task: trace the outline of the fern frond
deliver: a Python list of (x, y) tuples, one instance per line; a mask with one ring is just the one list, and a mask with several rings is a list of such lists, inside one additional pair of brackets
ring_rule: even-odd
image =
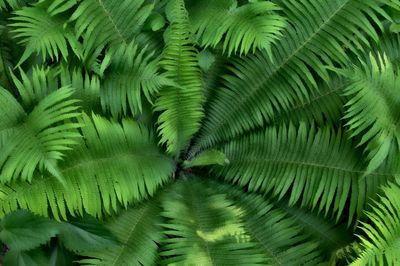
[(383, 188), (383, 192), (379, 199), (373, 206), (373, 210), (367, 213), (370, 223), (365, 222), (361, 223), (361, 229), (364, 233), (359, 236), (363, 250), (358, 258), (354, 262), (349, 265), (353, 266), (370, 265), (398, 265), (400, 262), (400, 201), (399, 197), (400, 193), (400, 187), (394, 182)]
[(142, 104), (144, 96), (150, 102), (152, 102), (152, 96), (163, 86), (171, 84), (164, 74), (158, 74), (158, 61), (151, 58), (153, 54), (146, 49), (139, 46), (133, 41), (128, 44), (121, 44), (108, 54), (103, 62), (105, 65), (109, 60), (109, 65), (105, 70), (103, 77), (104, 82), (102, 83), (101, 96), (102, 105), (104, 110), (109, 110), (114, 117), (118, 117), (122, 115), (126, 115), (129, 107), (131, 114), (136, 115), (142, 111)]
[(91, 75), (87, 72), (79, 68), (70, 69), (65, 65), (61, 65), (57, 70), (59, 82), (60, 82), (61, 86), (70, 86), (75, 89), (74, 94), (74, 98), (81, 100), (80, 104), (83, 110), (88, 113), (92, 111), (96, 112), (101, 110), (100, 101), (100, 78), (95, 75)]
[(19, 179), (31, 181), (36, 169), (42, 170), (44, 168), (54, 175), (58, 180), (63, 181), (63, 178), (57, 168), (57, 161), (63, 158), (65, 150), (70, 149), (71, 145), (77, 144), (77, 139), (81, 135), (75, 130), (81, 125), (70, 120), (79, 116), (77, 100), (71, 98), (74, 89), (64, 87), (53, 92), (42, 99), (33, 109), (30, 113), (26, 113), (16, 100), (5, 90), (0, 88), (0, 98), (5, 103), (0, 106), (0, 140), (0, 147), (1, 151), (0, 158), (0, 180), (2, 183), (17, 179)]
[(211, 102), (207, 118), (194, 148), (194, 152), (207, 148), (222, 140), (227, 140), (268, 123), (277, 111), (287, 110), (297, 101), (304, 102), (308, 100), (312, 91), (317, 90), (315, 75), (328, 82), (329, 75), (326, 69), (327, 65), (346, 63), (348, 59), (344, 49), (354, 50), (361, 49), (370, 42), (365, 37), (370, 37), (377, 42), (378, 38), (375, 28), (382, 29), (382, 24), (377, 18), (378, 14), (387, 16), (385, 12), (375, 0), (307, 0), (299, 2), (298, 0), (281, 1), (282, 9), (288, 17), (289, 24), (285, 29), (283, 38), (273, 45), (272, 50), (274, 57), (274, 63), (269, 60), (268, 55), (265, 51), (260, 51), (243, 59), (234, 60), (231, 69), (232, 74), (224, 77), (224, 88), (221, 88)]
[(201, 75), (201, 71), (198, 66), (197, 53), (193, 43), (188, 16), (183, 0), (172, 0), (168, 6), (170, 23), (169, 33), (166, 41), (166, 45), (160, 65), (165, 69), (167, 77), (171, 79), (175, 84), (174, 86), (168, 86), (159, 91), (159, 95), (156, 101), (154, 110), (161, 113), (158, 119), (158, 129), (161, 136), (160, 142), (167, 145), (167, 151), (175, 156), (188, 145), (192, 136), (198, 131), (203, 114), (202, 104), (203, 102), (203, 89)]
[(340, 123), (340, 121), (343, 115), (346, 98), (342, 95), (343, 91), (348, 83), (345, 79), (332, 75), (329, 82), (322, 82), (318, 83), (318, 91), (314, 91), (310, 93), (310, 97), (305, 101), (295, 100), (291, 106), (287, 110), (277, 111), (271, 119), (270, 125), (278, 125), (282, 123), (289, 122), (296, 124), (298, 124), (305, 121), (311, 124), (315, 122), (319, 125), (334, 124)]
[(317, 131), (313, 126), (309, 131), (303, 122), (297, 129), (293, 125), (269, 128), (260, 133), (255, 133), (231, 142), (223, 146), (222, 150), (231, 163), (225, 167), (215, 166), (210, 170), (213, 174), (230, 182), (236, 183), (241, 186), (245, 186), (251, 191), (259, 191), (265, 193), (271, 192), (280, 199), (288, 194), (290, 206), (300, 201), (302, 206), (313, 208), (318, 207), (319, 211), (325, 210), (325, 216), (329, 213), (335, 213), (338, 219), (348, 203), (350, 204), (349, 215), (351, 221), (354, 214), (360, 214), (368, 197), (365, 193), (375, 188), (378, 184), (390, 179), (390, 173), (365, 178), (361, 178), (364, 170), (358, 159), (358, 155), (352, 146), (340, 132), (336, 133), (328, 127)]
[(175, 183), (165, 195), (162, 201), (163, 209), (162, 215), (168, 220), (163, 224), (164, 230), (164, 234), (168, 236), (163, 243), (163, 250), (159, 253), (164, 259), (162, 264), (188, 265), (188, 264), (199, 265), (257, 265), (262, 263), (264, 259), (262, 255), (257, 253), (256, 244), (250, 240), (250, 235), (246, 233), (244, 221), (243, 223), (244, 210), (237, 206), (223, 194), (219, 192), (212, 187), (193, 178), (188, 180)]
[[(72, 46), (72, 48), (77, 46), (77, 40), (72, 37), (72, 31), (64, 25), (67, 21), (68, 18), (64, 15), (50, 15), (44, 7), (38, 4), (38, 5), (24, 8), (15, 12), (15, 16), (10, 19), (14, 22), (9, 25), (13, 28), (12, 32), (14, 33), (16, 38), (20, 39), (19, 43), (25, 46), (25, 50), (19, 61), (18, 65), (24, 62), (32, 53), (41, 54), (42, 59), (45, 60), (48, 56), (51, 60), (58, 61), (60, 57), (60, 53), (63, 59), (66, 60), (69, 53), (69, 42)], [(78, 50), (74, 49), (78, 54), (79, 56)]]
[(107, 45), (113, 45), (121, 43), (129, 43), (138, 34), (147, 18), (153, 9), (153, 4), (148, 4), (143, 0), (82, 0), (79, 4), (75, 11), (69, 19), (75, 22), (75, 28), (76, 36), (82, 36), (84, 40), (83, 46), (85, 47), (84, 58), (90, 61), (96, 58)]
[(166, 182), (175, 168), (173, 162), (167, 157), (161, 154), (154, 142), (154, 138), (146, 128), (141, 127), (132, 120), (123, 120), (122, 124), (111, 122), (94, 114), (91, 119), (85, 115), (79, 122), (85, 126), (81, 129), (83, 137), (82, 143), (69, 152), (59, 166), (60, 173), (65, 177), (65, 186), (56, 181), (51, 175), (38, 176), (31, 183), (19, 182), (0, 186), (0, 217), (18, 208), (27, 209), (36, 214), (47, 216), (51, 214), (57, 219), (66, 219), (67, 211), (73, 215), (78, 214), (82, 215), (84, 211), (93, 216), (98, 217), (102, 215), (103, 211), (109, 213), (116, 211), (119, 203), (126, 207), (130, 203), (140, 201), (149, 195), (153, 195), (159, 186)]
[(158, 205), (158, 201), (150, 200), (126, 211), (108, 224), (108, 227), (121, 243), (120, 247), (104, 250), (94, 253), (85, 253), (84, 255), (92, 258), (80, 260), (81, 265), (115, 266), (122, 265), (126, 266), (145, 265), (155, 265), (159, 262), (158, 247), (163, 237), (160, 224), (162, 222), (160, 214), (161, 210)]
[(400, 69), (390, 63), (385, 55), (376, 58), (371, 55), (369, 63), (362, 63), (361, 67), (354, 66), (353, 69), (341, 72), (352, 81), (349, 86), (345, 89), (344, 94), (349, 97), (346, 107), (346, 113), (344, 117), (347, 121), (347, 125), (352, 137), (359, 136), (360, 140), (359, 145), (367, 144), (365, 149), (368, 154), (369, 163), (367, 173), (368, 173), (378, 168), (388, 155), (391, 146), (397, 147), (397, 157), (400, 152), (400, 117), (398, 111), (400, 107), (400, 77), (399, 73)]
[(282, 30), (286, 24), (285, 19), (275, 12), (280, 9), (277, 5), (271, 2), (252, 2), (238, 7), (237, 0), (212, 0), (205, 2), (192, 0), (187, 3), (191, 24), (198, 40), (202, 46), (207, 47), (209, 46), (214, 47), (223, 41), (223, 50), (229, 57), (232, 53), (245, 54), (252, 50), (253, 52), (257, 49), (265, 49), (270, 53), (272, 43), (282, 36)]
[(25, 4), (26, 0), (0, 0), (0, 10), (5, 10), (9, 9), (14, 10), (20, 8)]

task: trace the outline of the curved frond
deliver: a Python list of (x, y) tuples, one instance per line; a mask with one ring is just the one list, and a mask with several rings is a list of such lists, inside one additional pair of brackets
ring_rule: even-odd
[(282, 36), (282, 30), (286, 24), (285, 19), (275, 12), (280, 9), (275, 3), (265, 1), (248, 3), (239, 7), (236, 0), (218, 0), (200, 1), (192, 0), (187, 3), (191, 23), (197, 38), (201, 45), (206, 47), (210, 46), (213, 47), (222, 42), (223, 44), (223, 51), (230, 55), (233, 53), (246, 54), (251, 50), (254, 52), (256, 48), (265, 49), (270, 53), (272, 43)]
[(6, 103), (0, 106), (0, 148), (1, 152), (0, 157), (0, 182), (9, 182), (18, 178), (25, 180), (31, 181), (36, 169), (42, 170), (44, 168), (54, 175), (58, 180), (63, 181), (62, 174), (58, 171), (57, 162), (64, 157), (64, 151), (70, 149), (71, 145), (77, 144), (77, 139), (81, 136), (76, 130), (80, 125), (72, 120), (80, 115), (78, 111), (77, 100), (71, 98), (74, 89), (64, 87), (53, 92), (42, 99), (33, 109), (30, 113), (26, 113), (16, 100), (5, 90), (0, 87), (0, 99)]
[(187, 13), (183, 0), (172, 0), (167, 7), (169, 11), (170, 26), (165, 48), (160, 64), (166, 72), (168, 78), (169, 78), (176, 84), (173, 86), (168, 86), (159, 91), (159, 95), (156, 101), (154, 110), (161, 113), (158, 119), (159, 124), (158, 129), (161, 136), (160, 143), (166, 143), (168, 152), (174, 155), (176, 155), (188, 145), (192, 136), (198, 131), (203, 114), (202, 104), (204, 96), (201, 75), (201, 71), (198, 65), (197, 52), (194, 46)]
[(127, 114), (128, 108), (131, 112), (131, 114), (136, 115), (142, 111), (142, 106), (143, 98), (147, 99), (147, 101), (152, 102), (152, 96), (163, 86), (171, 84), (164, 74), (158, 74), (158, 60), (152, 59), (153, 53), (147, 51), (147, 49), (139, 46), (133, 41), (128, 44), (121, 44), (107, 54), (103, 64), (106, 64), (109, 60), (109, 66), (104, 70), (103, 81), (101, 91), (101, 97), (102, 105), (104, 110), (109, 110), (114, 117), (118, 117)]
[(349, 86), (345, 89), (344, 94), (349, 97), (346, 108), (345, 118), (352, 137), (358, 136), (361, 138), (359, 145), (367, 144), (366, 149), (370, 161), (368, 166), (367, 173), (368, 173), (378, 168), (388, 155), (391, 146), (397, 147), (396, 157), (400, 154), (400, 116), (398, 111), (400, 107), (400, 75), (398, 74), (400, 70), (391, 64), (385, 55), (376, 58), (371, 55), (369, 63), (363, 63), (362, 67), (355, 67), (351, 70), (341, 72), (352, 81)]
[(91, 119), (85, 115), (79, 122), (84, 125), (82, 129), (83, 140), (81, 144), (76, 146), (67, 155), (59, 166), (59, 170), (65, 179), (65, 186), (56, 181), (51, 175), (38, 176), (31, 183), (19, 182), (0, 186), (0, 217), (18, 208), (27, 209), (36, 214), (47, 216), (51, 214), (57, 219), (66, 219), (67, 211), (73, 215), (78, 214), (82, 215), (84, 211), (96, 217), (101, 216), (103, 212), (111, 213), (117, 210), (119, 203), (126, 207), (130, 203), (139, 201), (148, 196), (154, 194), (158, 187), (167, 181), (175, 168), (173, 162), (167, 157), (161, 154), (154, 142), (154, 138), (146, 128), (141, 127), (135, 122), (131, 120), (123, 120), (122, 124), (111, 122), (101, 117), (94, 115)]
[(336, 133), (328, 127), (317, 131), (313, 126), (309, 130), (303, 122), (298, 129), (291, 125), (278, 128), (272, 127), (260, 133), (255, 133), (231, 142), (223, 146), (222, 150), (231, 163), (224, 167), (215, 166), (210, 171), (225, 180), (247, 187), (251, 191), (270, 192), (279, 198), (289, 195), (289, 206), (301, 201), (302, 206), (313, 208), (318, 207), (319, 211), (325, 210), (325, 215), (329, 212), (336, 213), (338, 219), (349, 202), (350, 223), (354, 214), (360, 214), (369, 195), (369, 191), (374, 191), (379, 184), (391, 178), (391, 173), (382, 174), (378, 173), (374, 176), (362, 178), (363, 168), (358, 159), (358, 155), (352, 146), (340, 132)]
[(158, 247), (163, 237), (160, 224), (162, 222), (160, 214), (161, 210), (158, 205), (159, 203), (154, 200), (150, 200), (125, 211), (119, 216), (108, 224), (108, 227), (121, 243), (121, 246), (114, 248), (93, 253), (85, 253), (84, 255), (92, 258), (88, 259), (84, 259), (79, 262), (83, 265), (114, 266), (118, 266), (122, 265), (126, 266), (147, 265), (145, 266), (158, 265), (159, 260), (158, 253)]
[(260, 51), (243, 59), (234, 60), (231, 69), (232, 74), (225, 76), (224, 86), (212, 100), (204, 126), (193, 150), (195, 152), (211, 146), (217, 142), (230, 139), (269, 122), (276, 112), (289, 109), (297, 101), (304, 102), (308, 100), (311, 92), (317, 90), (315, 75), (328, 82), (329, 76), (326, 67), (333, 64), (345, 64), (348, 59), (344, 49), (355, 50), (360, 49), (369, 44), (366, 35), (377, 41), (378, 37), (375, 28), (382, 29), (382, 24), (377, 18), (378, 14), (387, 16), (376, 0), (307, 0), (299, 2), (298, 0), (290, 0), (280, 2), (290, 24), (283, 33), (284, 37), (272, 46), (272, 52), (274, 59), (273, 63), (269, 60), (267, 52)]
[(83, 58), (87, 59), (91, 57), (96, 58), (107, 44), (129, 43), (139, 32), (147, 18), (153, 9), (153, 4), (149, 4), (144, 0), (82, 0), (79, 4), (75, 11), (69, 19), (75, 22), (75, 26), (76, 36), (83, 36), (85, 49)]
[(361, 242), (362, 250), (361, 254), (350, 266), (375, 265), (398, 265), (400, 262), (400, 201), (399, 197), (400, 193), (400, 187), (396, 184), (392, 183), (383, 188), (383, 193), (379, 200), (374, 203), (372, 211), (367, 213), (370, 223), (365, 222), (361, 224), (361, 229), (364, 233), (359, 236)]
[(10, 19), (14, 22), (9, 25), (13, 28), (12, 32), (14, 33), (16, 38), (20, 39), (19, 43), (25, 45), (25, 50), (19, 61), (18, 65), (24, 62), (32, 53), (41, 54), (42, 59), (45, 60), (47, 56), (52, 60), (57, 61), (59, 60), (59, 54), (65, 61), (69, 53), (69, 43), (71, 43), (73, 48), (77, 46), (77, 41), (72, 36), (72, 31), (64, 27), (67, 21), (67, 17), (64, 15), (56, 15), (52, 16), (45, 8), (39, 5), (30, 7), (26, 7), (15, 12), (15, 16)]

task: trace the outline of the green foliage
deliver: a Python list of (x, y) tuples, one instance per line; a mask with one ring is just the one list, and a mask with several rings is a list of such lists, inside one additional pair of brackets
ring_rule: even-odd
[(22, 0), (0, 0), (0, 264), (21, 266), (126, 265), (394, 265), (400, 264), (399, 221), (400, 135), (399, 131), (400, 83), (400, 4), (397, 0)]
[(115, 248), (107, 250), (101, 250), (95, 253), (84, 254), (93, 258), (80, 261), (83, 265), (102, 265), (106, 266), (115, 265), (153, 265), (160, 260), (157, 251), (162, 238), (163, 238), (160, 225), (161, 221), (159, 203), (157, 200), (152, 200), (128, 210), (116, 219), (111, 221), (108, 226), (112, 232), (120, 241), (121, 245)]
[(400, 82), (399, 69), (393, 67), (386, 56), (386, 54), (377, 58), (371, 56), (369, 63), (363, 63), (362, 67), (355, 67), (354, 70), (347, 71), (344, 73), (351, 81), (350, 85), (344, 91), (345, 95), (350, 98), (346, 105), (346, 113), (344, 117), (346, 120), (353, 137), (361, 134), (361, 139), (358, 145), (367, 144), (366, 149), (370, 161), (367, 170), (369, 172), (375, 170), (384, 160), (388, 156), (391, 145), (400, 149), (400, 128), (398, 125), (400, 118), (398, 111), (400, 104), (400, 100), (398, 93), (400, 86)]
[(170, 27), (167, 31), (166, 46), (160, 64), (165, 71), (167, 75), (175, 84), (171, 86), (168, 86), (161, 90), (155, 104), (155, 111), (162, 112), (158, 119), (158, 129), (161, 136), (160, 143), (167, 145), (167, 152), (175, 156), (188, 145), (191, 138), (200, 128), (200, 122), (203, 116), (202, 104), (203, 100), (201, 75), (200, 70), (197, 64), (197, 52), (193, 44), (187, 12), (185, 8), (183, 0), (172, 0), (167, 8), (169, 12)]
[(239, 6), (236, 0), (211, 0), (206, 3), (192, 0), (188, 2), (188, 9), (193, 29), (200, 44), (205, 47), (215, 47), (222, 42), (222, 48), (229, 56), (233, 53), (246, 54), (250, 51), (254, 52), (257, 48), (266, 49), (270, 54), (271, 44), (281, 37), (281, 31), (286, 24), (284, 18), (275, 12), (280, 9), (276, 4), (269, 2), (251, 2), (246, 5)]
[(360, 255), (351, 265), (397, 265), (400, 261), (400, 215), (400, 201), (399, 197), (400, 193), (400, 187), (395, 183), (391, 183), (383, 188), (383, 194), (378, 201), (374, 204), (372, 212), (368, 212), (367, 215), (371, 222), (363, 222), (361, 225), (361, 229), (365, 234), (365, 236), (361, 235), (359, 236), (363, 250)]
[(96, 217), (101, 216), (103, 212), (110, 213), (118, 210), (118, 203), (126, 206), (130, 203), (139, 201), (155, 193), (156, 189), (167, 180), (174, 168), (171, 160), (159, 152), (149, 131), (130, 119), (123, 120), (121, 124), (109, 121), (94, 114), (91, 119), (85, 115), (79, 122), (84, 125), (82, 129), (83, 140), (74, 150), (69, 153), (59, 168), (66, 180), (64, 186), (48, 174), (36, 177), (31, 183), (21, 182), (0, 186), (0, 213), (4, 214), (17, 209), (18, 207), (29, 210), (38, 215), (47, 215), (51, 214), (57, 219), (67, 219), (67, 210), (73, 214), (83, 214), (83, 210)]

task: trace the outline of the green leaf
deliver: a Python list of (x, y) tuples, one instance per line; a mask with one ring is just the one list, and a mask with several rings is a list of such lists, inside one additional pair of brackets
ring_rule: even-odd
[[(60, 224), (47, 218), (36, 216), (26, 211), (21, 210), (12, 213), (6, 216), (1, 220), (0, 225), (1, 229), (0, 234), (0, 240), (6, 244), (13, 251), (24, 251), (34, 249), (47, 242), (60, 231)], [(18, 256), (24, 257), (24, 255), (22, 254)]]
[(197, 155), (196, 157), (191, 160), (187, 160), (183, 162), (184, 169), (185, 168), (190, 168), (196, 166), (202, 166), (218, 164), (223, 166), (224, 165), (229, 164), (229, 160), (223, 152), (216, 150), (206, 150)]
[(102, 224), (92, 217), (86, 215), (79, 219), (74, 219), (67, 222), (61, 224), (60, 227), (59, 239), (60, 239), (65, 247), (71, 251), (80, 254), (87, 252), (103, 251), (107, 249), (112, 248), (118, 245), (110, 231)]
[[(48, 265), (49, 261), (41, 250), (36, 250), (28, 252), (24, 252), (11, 250), (12, 251), (8, 251), (4, 258), (4, 264), (2, 265), (9, 266), (39, 266)], [(62, 265), (58, 265), (56, 266), (60, 266)]]

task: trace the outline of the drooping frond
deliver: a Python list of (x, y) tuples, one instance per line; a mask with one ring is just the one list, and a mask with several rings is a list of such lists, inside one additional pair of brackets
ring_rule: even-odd
[(378, 185), (390, 178), (390, 173), (362, 178), (363, 168), (358, 159), (358, 154), (342, 134), (333, 132), (329, 127), (317, 131), (313, 126), (309, 130), (303, 122), (297, 129), (291, 125), (277, 128), (271, 127), (260, 133), (255, 133), (226, 144), (222, 149), (231, 163), (224, 167), (216, 166), (212, 168), (211, 172), (221, 178), (246, 187), (251, 191), (270, 192), (279, 198), (289, 196), (289, 206), (299, 202), (303, 206), (314, 208), (318, 207), (319, 211), (325, 210), (325, 214), (336, 213), (338, 219), (348, 203), (350, 207), (349, 211), (350, 221), (354, 214), (360, 214), (363, 208), (371, 190), (374, 191)]
[(350, 264), (351, 266), (376, 265), (399, 265), (400, 261), (400, 201), (399, 197), (400, 193), (400, 187), (396, 184), (392, 183), (383, 188), (383, 193), (379, 200), (373, 206), (373, 211), (366, 213), (371, 222), (363, 222), (361, 225), (361, 229), (364, 233), (359, 236), (363, 250), (358, 258), (354, 262)]
[(109, 110), (114, 117), (118, 117), (127, 114), (128, 108), (132, 114), (136, 115), (142, 111), (142, 103), (146, 98), (148, 102), (152, 102), (152, 96), (163, 86), (170, 84), (164, 74), (158, 74), (158, 61), (151, 58), (153, 54), (145, 48), (139, 46), (133, 41), (128, 44), (123, 43), (106, 55), (106, 59), (102, 62), (109, 65), (105, 70), (103, 77), (103, 81), (101, 89), (101, 101), (104, 110)]
[(166, 143), (168, 152), (174, 155), (176, 155), (188, 145), (192, 136), (198, 131), (203, 114), (202, 104), (203, 100), (203, 92), (201, 74), (200, 68), (198, 67), (197, 52), (194, 46), (187, 13), (183, 0), (172, 0), (167, 7), (169, 15), (170, 24), (168, 36), (166, 40), (166, 46), (160, 64), (166, 72), (168, 78), (169, 78), (176, 84), (173, 86), (168, 86), (159, 91), (159, 96), (156, 101), (154, 110), (161, 113), (158, 119), (159, 124), (158, 129), (161, 136), (160, 143)]
[(354, 66), (351, 70), (343, 71), (343, 74), (350, 79), (351, 83), (345, 90), (345, 95), (349, 97), (346, 107), (345, 118), (352, 137), (359, 136), (361, 140), (358, 145), (367, 144), (366, 149), (369, 161), (367, 172), (373, 171), (384, 161), (388, 154), (391, 146), (397, 147), (396, 158), (400, 153), (400, 115), (398, 111), (400, 107), (400, 80), (399, 69), (394, 66), (388, 61), (386, 55), (376, 58), (371, 55), (369, 63), (362, 63), (361, 67)]
[(9, 251), (4, 257), (3, 265), (12, 265), (10, 266), (16, 265), (18, 266), (23, 265), (36, 266), (49, 265), (49, 261), (46, 257), (43, 251), (39, 249), (38, 249), (27, 252), (15, 251)]
[(265, 49), (270, 53), (271, 45), (274, 42), (282, 35), (281, 31), (286, 24), (284, 18), (274, 12), (280, 9), (276, 4), (268, 1), (246, 3), (245, 5), (239, 6), (236, 0), (218, 0), (200, 1), (192, 0), (187, 3), (191, 24), (198, 40), (201, 45), (206, 47), (210, 46), (213, 47), (222, 42), (223, 44), (223, 51), (229, 55), (233, 53), (246, 54), (251, 50), (254, 52), (256, 48)]
[[(77, 100), (71, 98), (73, 93), (73, 89), (66, 87), (56, 90), (45, 97), (27, 114), (18, 102), (13, 98), (9, 92), (2, 88), (0, 88), (0, 159), (0, 180), (2, 183), (17, 179), (19, 179), (31, 181), (35, 171), (46, 169), (59, 180), (63, 180), (62, 174), (58, 170), (57, 163), (64, 155), (65, 150), (70, 149), (71, 145), (76, 144), (80, 135), (76, 130), (80, 125), (72, 120), (79, 116)], [(21, 94), (26, 93), (29, 89), (25, 91), (23, 86)]]
[(153, 9), (153, 4), (149, 4), (144, 0), (82, 0), (79, 4), (69, 21), (75, 21), (75, 26), (76, 36), (82, 36), (84, 40), (84, 58), (97, 57), (106, 45), (114, 45), (120, 43), (129, 43), (138, 34), (147, 18)]
[(159, 186), (166, 182), (174, 169), (174, 165), (170, 159), (160, 153), (154, 142), (154, 138), (146, 128), (141, 127), (135, 122), (131, 120), (123, 120), (122, 124), (111, 122), (94, 114), (91, 119), (85, 115), (80, 121), (84, 126), (82, 130), (83, 139), (81, 144), (76, 146), (67, 155), (59, 167), (61, 173), (65, 179), (65, 187), (48, 174), (36, 177), (31, 183), (19, 182), (0, 186), (0, 217), (19, 208), (27, 209), (36, 214), (47, 216), (51, 214), (57, 219), (66, 219), (67, 211), (72, 214), (78, 214), (82, 215), (84, 211), (95, 217), (101, 216), (103, 212), (111, 213), (117, 209), (119, 203), (126, 207), (130, 203), (139, 201), (149, 195), (153, 195)]
[(226, 140), (258, 127), (263, 126), (270, 121), (276, 112), (287, 110), (297, 102), (304, 102), (308, 100), (312, 91), (317, 90), (315, 75), (328, 82), (329, 76), (325, 66), (335, 63), (340, 64), (346, 63), (348, 59), (344, 49), (356, 50), (368, 44), (366, 36), (378, 41), (376, 29), (382, 28), (381, 22), (377, 18), (377, 14), (387, 15), (375, 0), (305, 0), (300, 2), (296, 0), (289, 0), (280, 2), (290, 24), (283, 33), (284, 37), (272, 46), (274, 61), (270, 61), (265, 51), (260, 51), (243, 59), (234, 60), (231, 69), (232, 74), (224, 77), (225, 88), (219, 89), (217, 95), (212, 99), (203, 128), (192, 151), (197, 152), (222, 140)]
[[(271, 202), (258, 195), (250, 193), (245, 193), (239, 189), (224, 185), (220, 185), (211, 182), (211, 186), (217, 187), (218, 191), (226, 193), (229, 199), (234, 200), (236, 206), (244, 210), (243, 220), (245, 221), (245, 227), (254, 242), (257, 243), (257, 247), (259, 254), (263, 254), (264, 260), (262, 265), (316, 265), (322, 261), (321, 250), (322, 242), (318, 242), (318, 238), (312, 239), (310, 234), (304, 232), (303, 224), (296, 219), (288, 215), (286, 211), (276, 206)], [(331, 232), (323, 232), (326, 234)]]
[[(18, 65), (25, 61), (32, 53), (41, 54), (42, 59), (44, 60), (48, 57), (52, 60), (58, 61), (60, 53), (63, 59), (66, 60), (69, 53), (69, 47), (74, 48), (78, 46), (77, 39), (74, 38), (72, 34), (72, 30), (65, 26), (68, 18), (64, 15), (60, 14), (52, 16), (45, 8), (38, 3), (36, 6), (26, 7), (15, 12), (15, 16), (10, 19), (14, 22), (10, 25), (13, 29), (12, 32), (14, 33), (16, 38), (20, 39), (19, 43), (25, 45), (25, 50), (19, 61)], [(79, 55), (79, 51), (75, 49), (73, 50)]]
[(14, 65), (14, 58), (12, 52), (12, 48), (14, 44), (9, 34), (8, 28), (4, 25), (5, 23), (1, 18), (0, 20), (0, 86), (4, 87), (5, 88), (10, 88), (12, 83), (11, 78), (12, 80), (10, 73), (11, 73), (10, 69), (12, 69)]
[(109, 223), (108, 227), (120, 242), (121, 246), (106, 250), (101, 250), (95, 253), (85, 253), (84, 255), (92, 258), (84, 259), (79, 262), (83, 265), (114, 266), (125, 265), (123, 266), (149, 265), (158, 265), (159, 260), (158, 253), (158, 247), (163, 237), (160, 224), (162, 222), (160, 214), (160, 209), (156, 201), (150, 200), (126, 211)]
[(162, 215), (168, 220), (163, 224), (164, 228), (164, 234), (168, 236), (163, 243), (163, 249), (160, 254), (164, 257), (162, 264), (175, 265), (257, 265), (262, 264), (264, 257), (257, 253), (256, 243), (252, 242), (248, 233), (246, 233), (243, 220), (244, 210), (237, 206), (223, 194), (212, 187), (205, 184), (193, 178), (189, 180), (183, 181), (174, 184), (166, 194), (162, 201), (163, 210)]

